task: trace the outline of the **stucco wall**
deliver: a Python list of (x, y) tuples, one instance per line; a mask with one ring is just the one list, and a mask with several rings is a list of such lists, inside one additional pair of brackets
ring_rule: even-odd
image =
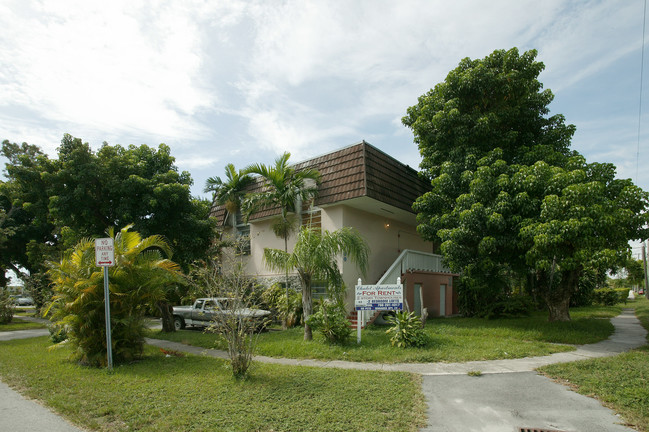
[[(420, 284), (423, 301), (423, 307), (427, 308), (429, 316), (434, 317), (441, 316), (440, 309), (440, 291), (445, 285), (445, 310), (443, 316), (450, 316), (458, 313), (457, 302), (457, 296), (454, 289), (452, 275), (441, 273), (418, 272), (405, 274), (405, 280), (406, 298), (411, 312), (414, 308), (415, 303), (415, 284)], [(420, 311), (415, 311), (418, 315)]]
[[(370, 213), (354, 208), (342, 205), (343, 209), (343, 217), (344, 225), (356, 228), (368, 243), (370, 250), (370, 262), (366, 277), (362, 277), (355, 265), (349, 261), (343, 262), (343, 277), (348, 289), (346, 300), (349, 309), (353, 309), (354, 301), (354, 288), (360, 276), (364, 284), (375, 284), (388, 269), (404, 249), (409, 249), (427, 252), (432, 252), (432, 243), (423, 241), (417, 234), (414, 224), (410, 225), (390, 218)], [(386, 281), (386, 283), (396, 283), (396, 281)]]
[[(342, 204), (338, 204), (321, 208), (321, 222), (323, 230), (334, 231), (344, 226), (354, 227), (368, 243), (370, 250), (369, 266), (366, 276), (362, 276), (356, 265), (346, 258), (342, 256), (338, 258), (338, 263), (343, 272), (343, 278), (348, 289), (346, 299), (349, 310), (353, 309), (354, 297), (354, 288), (359, 277), (364, 284), (375, 284), (404, 249), (409, 249), (427, 252), (432, 252), (432, 243), (424, 241), (417, 235), (414, 222), (414, 214), (412, 225), (391, 218), (374, 214)], [(266, 268), (263, 261), (263, 248), (268, 247), (284, 250), (284, 243), (283, 239), (276, 237), (271, 228), (273, 220), (268, 219), (251, 224), (250, 236), (251, 240), (251, 255), (244, 258), (247, 273), (263, 277), (279, 276), (277, 272), (273, 272)], [(291, 251), (295, 245), (296, 235), (294, 234), (288, 239), (288, 250)], [(396, 283), (396, 281), (389, 281), (386, 283)]]

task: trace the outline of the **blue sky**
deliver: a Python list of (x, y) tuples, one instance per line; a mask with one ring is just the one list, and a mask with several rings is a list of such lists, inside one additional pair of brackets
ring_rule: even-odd
[(415, 168), (421, 161), (410, 130), (401, 125), (401, 118), (418, 97), (439, 82), (465, 57), (482, 58), (496, 49), (537, 49), (546, 68), (539, 79), (556, 94), (551, 113), (561, 113), (578, 128), (572, 145), (590, 161), (615, 163), (620, 177), (634, 179), (643, 189), (649, 189), (649, 55), (645, 55), (643, 106), (639, 141), (638, 124), (644, 0), (574, 1), (546, 0), (437, 1), (433, 0), (301, 1), (72, 1), (0, 0), (0, 139), (35, 144), (53, 156), (65, 132), (81, 138), (96, 149), (105, 141), (111, 144), (169, 144), (180, 170), (189, 170), (195, 182), (193, 193), (200, 196), (207, 177), (221, 174), (229, 161), (239, 168), (255, 162), (270, 163), (284, 151), (290, 151), (295, 162), (364, 140)]

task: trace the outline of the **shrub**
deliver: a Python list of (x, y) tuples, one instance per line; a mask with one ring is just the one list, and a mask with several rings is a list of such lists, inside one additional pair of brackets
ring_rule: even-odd
[[(246, 276), (242, 263), (234, 257), (230, 257), (226, 265), (221, 266), (218, 260), (210, 260), (201, 268), (195, 269), (195, 284), (208, 297), (228, 297), (228, 305), (227, 309), (214, 314), (208, 330), (219, 335), (227, 344), (231, 370), (234, 377), (238, 379), (245, 378), (252, 364), (257, 340), (259, 333), (266, 325), (266, 318), (251, 318), (248, 314), (249, 309), (255, 309), (256, 304), (254, 301), (256, 290), (254, 282), (250, 277)], [(227, 268), (227, 271), (220, 271), (220, 267)]]
[(272, 312), (277, 322), (284, 322), (289, 328), (301, 323), (303, 314), (302, 305), (302, 293), (289, 288), (289, 300), (287, 305), (286, 296), (286, 290), (280, 283), (275, 283), (264, 291), (261, 298), (264, 303)]
[(628, 297), (629, 293), (629, 288), (619, 288), (615, 289), (618, 295), (618, 302), (626, 304), (627, 302)]
[(57, 344), (67, 340), (68, 336), (67, 335), (67, 331), (65, 326), (53, 323), (48, 326), (48, 330), (50, 334), (50, 340), (55, 344)]
[(401, 348), (412, 347), (424, 347), (428, 342), (428, 338), (423, 329), (421, 324), (421, 320), (412, 312), (400, 311), (391, 316), (386, 316), (386, 321), (393, 326), (385, 332), (391, 335), (390, 339), (392, 346), (397, 346)]
[(518, 295), (510, 296), (498, 301), (492, 303), (488, 306), (484, 315), (486, 318), (491, 319), (506, 317), (514, 317), (529, 316), (534, 308), (534, 302), (530, 297)]
[(346, 317), (346, 311), (343, 304), (336, 302), (326, 301), (326, 300), (316, 305), (316, 312), (307, 318), (307, 324), (315, 330), (321, 332), (329, 343), (341, 343), (346, 341), (352, 335), (352, 329), (349, 322)]
[[(149, 305), (165, 296), (165, 286), (178, 280), (179, 269), (176, 264), (162, 257), (162, 251), (170, 253), (169, 245), (159, 236), (143, 238), (136, 232), (129, 232), (130, 226), (123, 229), (115, 236), (113, 228), (109, 230), (109, 235), (114, 238), (114, 250), (116, 265), (109, 269), (111, 327), (113, 360), (116, 364), (129, 362), (140, 357), (143, 352), (145, 336), (148, 330), (144, 315)], [(80, 241), (72, 250), (67, 252), (59, 263), (52, 263), (49, 273), (52, 280), (55, 296), (45, 315), (52, 311), (52, 321), (66, 331), (67, 343), (72, 349), (71, 358), (85, 365), (98, 366), (107, 365), (106, 331), (104, 305), (104, 283), (103, 270), (95, 266), (94, 240), (88, 239)]]
[[(593, 291), (593, 301), (594, 303), (606, 306), (611, 306), (615, 305), (621, 301), (620, 297), (620, 293), (615, 290), (611, 288), (601, 288)], [(627, 296), (628, 294), (628, 290), (624, 289)]]
[(0, 324), (7, 324), (11, 322), (13, 318), (14, 308), (13, 300), (5, 290), (0, 290)]

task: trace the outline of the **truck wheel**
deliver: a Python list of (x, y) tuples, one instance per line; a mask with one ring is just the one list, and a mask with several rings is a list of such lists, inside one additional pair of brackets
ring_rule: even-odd
[(180, 317), (176, 316), (174, 316), (174, 327), (176, 331), (180, 330), (185, 328), (185, 324), (184, 320)]

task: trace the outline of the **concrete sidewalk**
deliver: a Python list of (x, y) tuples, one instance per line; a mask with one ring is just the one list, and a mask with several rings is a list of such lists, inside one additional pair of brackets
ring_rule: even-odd
[(67, 422), (66, 420), (51, 411), (37, 402), (26, 398), (0, 381), (0, 432), (83, 432), (84, 430)]

